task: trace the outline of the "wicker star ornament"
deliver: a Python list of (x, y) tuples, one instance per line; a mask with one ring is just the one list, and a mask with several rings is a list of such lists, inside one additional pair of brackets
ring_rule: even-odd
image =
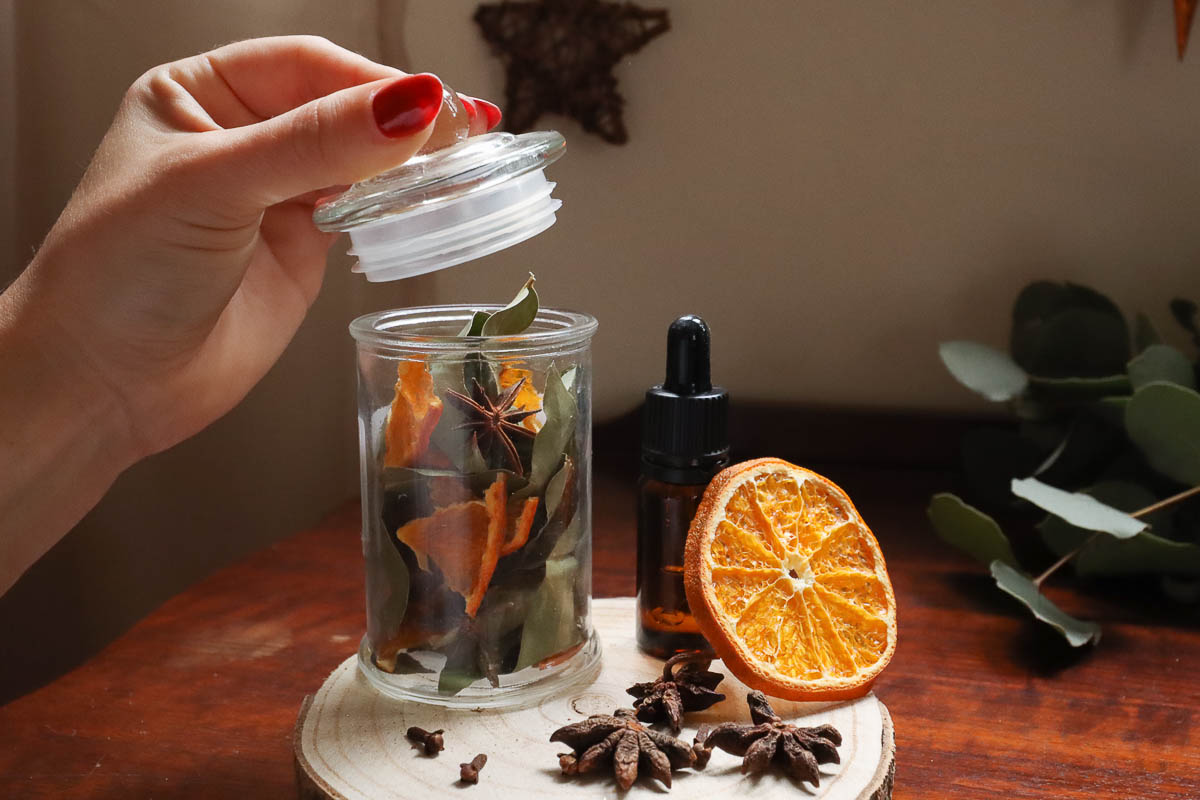
[(668, 11), (661, 9), (644, 9), (632, 3), (618, 3), (601, 0), (534, 0), (481, 4), (473, 16), (488, 44), (506, 67), (506, 129), (515, 132), (529, 131), (544, 112), (560, 113), (575, 119), (588, 131), (613, 144), (624, 144), (629, 137), (623, 119), (624, 98), (619, 94), (613, 71), (617, 63), (669, 29)]

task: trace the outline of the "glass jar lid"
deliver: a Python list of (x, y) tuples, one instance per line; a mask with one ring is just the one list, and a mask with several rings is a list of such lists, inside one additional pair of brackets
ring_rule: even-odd
[(547, 180), (542, 170), (565, 152), (565, 141), (558, 132), (540, 131), (517, 135), (502, 133), (482, 134), (450, 147), (410, 159), (401, 166), (358, 183), (342, 193), (318, 203), (313, 218), (318, 229), (329, 232), (349, 232), (352, 245), (350, 252), (360, 260), (354, 269), (371, 281), (388, 281), (441, 269), (487, 255), (529, 238), (551, 226), (562, 202), (550, 196), (555, 184)]

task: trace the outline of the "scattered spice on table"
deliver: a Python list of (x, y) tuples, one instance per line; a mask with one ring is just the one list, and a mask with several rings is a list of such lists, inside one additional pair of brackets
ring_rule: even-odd
[(639, 763), (648, 768), (649, 774), (669, 788), (671, 784), (671, 771), (691, 766), (696, 760), (691, 746), (675, 737), (648, 728), (638, 722), (633, 709), (619, 709), (611, 715), (594, 715), (583, 721), (559, 728), (550, 736), (550, 741), (564, 743), (573, 748), (573, 753), (559, 754), (559, 764), (564, 775), (586, 774), (611, 763), (617, 784), (622, 790), (626, 790), (638, 779)]
[(406, 733), (406, 738), (423, 748), (426, 755), (435, 756), (445, 747), (443, 738), (444, 730), (427, 731), (417, 726), (411, 726)]
[(714, 747), (743, 757), (742, 772), (753, 774), (765, 772), (773, 762), (780, 765), (790, 777), (819, 785), (819, 764), (840, 763), (837, 747), (843, 742), (840, 733), (830, 724), (813, 727), (800, 727), (786, 723), (777, 715), (763, 694), (755, 690), (746, 697), (753, 723), (749, 724), (728, 722), (702, 727), (695, 739), (696, 764), (702, 768), (707, 763)]
[(487, 762), (487, 754), (480, 753), (473, 758), (470, 762), (460, 764), (460, 780), (467, 783), (478, 784), (479, 774)]
[(726, 697), (714, 690), (725, 676), (708, 670), (712, 657), (697, 650), (674, 655), (665, 663), (662, 676), (654, 681), (635, 684), (625, 691), (637, 699), (634, 705), (638, 719), (644, 722), (666, 721), (676, 734), (681, 730), (684, 712), (705, 710)]

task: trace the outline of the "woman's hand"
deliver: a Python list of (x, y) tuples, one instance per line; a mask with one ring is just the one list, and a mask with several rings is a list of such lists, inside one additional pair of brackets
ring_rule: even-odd
[[(413, 156), (430, 137), (442, 106), (443, 86), (433, 75), (407, 75), (314, 37), (283, 37), (242, 42), (149, 70), (132, 85), (78, 188), (27, 270), (0, 298), (0, 478), (10, 482), (4, 491), (43, 491), (39, 474), (82, 458), (78, 451), (101, 447), (105, 462), (98, 483), (51, 532), (50, 544), (88, 510), (124, 466), (194, 434), (237, 404), (278, 358), (319, 291), (331, 235), (318, 232), (310, 221), (315, 200), (323, 194), (396, 165)], [(53, 431), (36, 431), (37, 417), (74, 408), (93, 444), (81, 448), (68, 419)], [(484, 101), (463, 99), (475, 134), (499, 121), (499, 109)], [(22, 499), (19, 517), (39, 528), (45, 523)], [(17, 501), (0, 496), (0, 519)], [(0, 546), (10, 530), (0, 523)], [(0, 592), (8, 586), (0, 569)]]

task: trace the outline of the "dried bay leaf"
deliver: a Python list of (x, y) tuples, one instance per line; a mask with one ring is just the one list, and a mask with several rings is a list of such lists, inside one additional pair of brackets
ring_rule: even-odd
[(547, 562), (545, 578), (532, 599), (529, 613), (522, 630), (520, 652), (516, 666), (517, 670), (532, 666), (579, 643), (583, 636), (576, 621), (575, 596), (574, 590), (579, 570), (579, 562), (572, 557)]
[(1101, 636), (1100, 626), (1093, 622), (1080, 620), (1069, 615), (1042, 594), (1037, 586), (1027, 577), (1001, 561), (991, 562), (990, 571), (998, 587), (1006, 593), (1015, 598), (1029, 609), (1036, 618), (1058, 631), (1072, 647), (1079, 647), (1088, 643), (1097, 644)]
[(1017, 562), (1008, 539), (992, 517), (965, 503), (955, 495), (948, 493), (939, 493), (932, 498), (927, 514), (939, 538), (984, 564), (990, 564), (995, 561), (1016, 567)]
[(524, 332), (533, 322), (539, 310), (539, 298), (534, 286), (536, 279), (531, 272), (529, 278), (509, 304), (489, 317), (481, 327), (481, 336), (513, 336)]
[(491, 316), (488, 312), (480, 311), (475, 311), (470, 319), (460, 331), (458, 337), (474, 337), (481, 336), (485, 324)]

